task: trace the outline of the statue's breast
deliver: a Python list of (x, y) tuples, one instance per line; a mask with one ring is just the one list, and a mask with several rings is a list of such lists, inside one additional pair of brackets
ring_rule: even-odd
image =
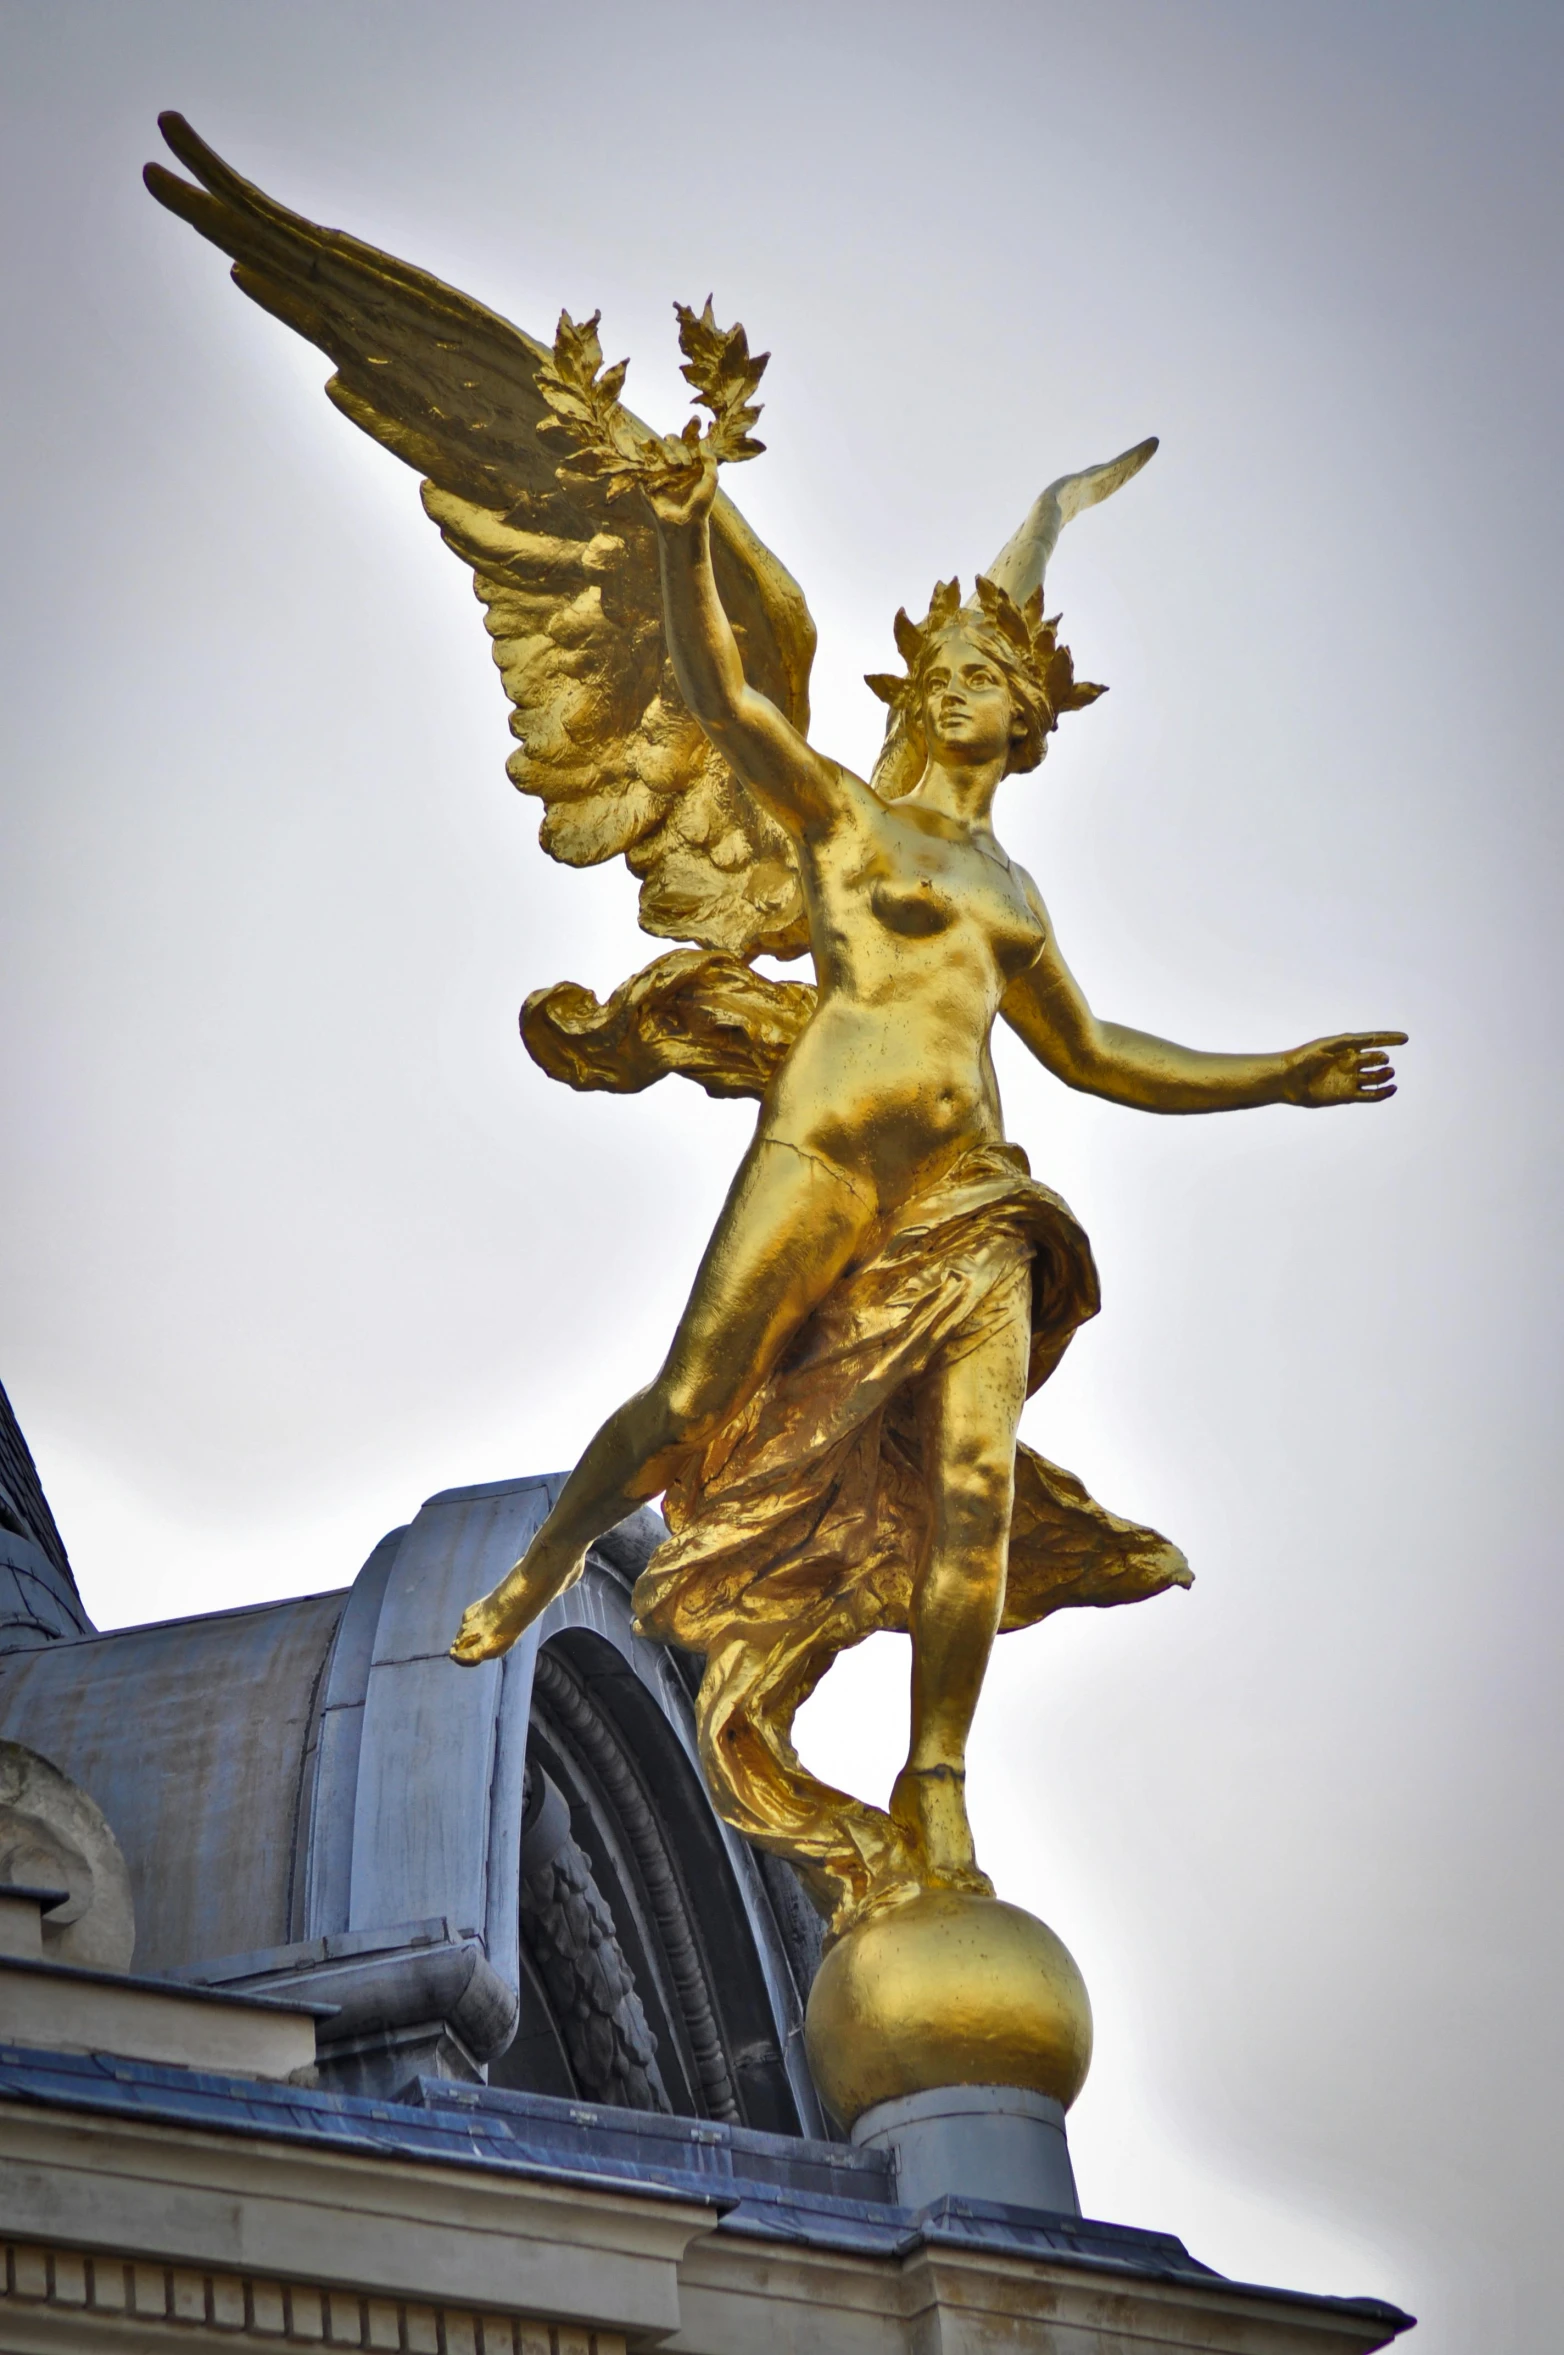
[(952, 892), (937, 885), (931, 876), (917, 879), (900, 878), (876, 880), (869, 890), (869, 905), (874, 916), (887, 930), (908, 938), (927, 938), (949, 929), (963, 912)]
[(895, 874), (878, 877), (869, 888), (869, 905), (876, 919), (888, 930), (909, 939), (932, 938), (960, 923), (977, 929), (1007, 981), (1034, 963), (1045, 941), (1045, 929), (1015, 876), (978, 851), (971, 851), (954, 871), (947, 866), (919, 875)]
[(1045, 937), (1044, 926), (1021, 877), (1004, 861), (985, 851), (948, 821), (938, 827), (898, 810), (866, 840), (861, 836), (835, 867), (825, 893), (848, 935), (867, 913), (875, 927), (908, 942), (930, 940), (957, 930), (977, 936), (1007, 982), (1037, 959)]

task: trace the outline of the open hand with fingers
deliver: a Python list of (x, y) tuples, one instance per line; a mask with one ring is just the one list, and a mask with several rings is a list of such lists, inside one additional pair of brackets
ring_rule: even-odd
[(1345, 1035), (1313, 1041), (1294, 1052), (1285, 1100), (1309, 1107), (1379, 1101), (1395, 1094), (1395, 1072), (1384, 1049), (1406, 1043), (1407, 1034), (1398, 1032)]

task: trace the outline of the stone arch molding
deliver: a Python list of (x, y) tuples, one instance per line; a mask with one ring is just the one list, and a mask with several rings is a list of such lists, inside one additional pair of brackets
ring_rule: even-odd
[[(524, 1948), (520, 1917), (524, 1791), (530, 1735), (567, 1712), (571, 1684), (623, 1753), (617, 1772), (643, 1791), (607, 1792), (613, 1842), (626, 1812), (624, 1885), (655, 1926), (656, 1968), (670, 1983), (662, 2018), (674, 2020), (668, 2072), (676, 2107), (795, 2133), (823, 2131), (800, 2040), (808, 1951), (775, 1873), (717, 1819), (700, 1786), (685, 1668), (631, 1632), (629, 1586), (663, 1530), (655, 1515), (641, 1512), (594, 1548), (583, 1578), (502, 1661), (461, 1670), (446, 1655), (460, 1612), (518, 1557), (551, 1505), (562, 1475), (496, 1482), (441, 1492), (375, 1548), (351, 1590), (323, 1669), (300, 1782), (289, 1946), (190, 1967), (203, 1982), (276, 1991), (308, 1983), (310, 1998), (339, 2006), (323, 2050), (329, 2080), (348, 2090), (389, 2094), (420, 2074), (479, 2077), (505, 2052), (539, 1986)], [(666, 1829), (667, 1867), (649, 1852), (646, 1816)], [(552, 1665), (534, 1691), (540, 1650)], [(645, 1769), (650, 1750), (664, 1752), (658, 1771)]]

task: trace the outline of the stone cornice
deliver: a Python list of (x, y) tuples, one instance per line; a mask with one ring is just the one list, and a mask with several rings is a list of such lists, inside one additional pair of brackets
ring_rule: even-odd
[(292, 2279), (305, 2286), (476, 2310), (540, 2310), (552, 2319), (655, 2342), (679, 2325), (678, 2265), (692, 2238), (713, 2228), (716, 2207), (576, 2181), (536, 2181), (491, 2169), (357, 2155), (235, 2134), (214, 2135), (102, 2115), (73, 2117), (9, 2101), (0, 2108), (0, 2209), (14, 2235), (201, 2272)]

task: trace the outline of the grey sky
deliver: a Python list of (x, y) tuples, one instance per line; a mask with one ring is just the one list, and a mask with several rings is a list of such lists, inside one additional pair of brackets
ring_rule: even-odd
[[(5, 188), (4, 755), (0, 1364), (99, 1621), (114, 1623), (346, 1582), (378, 1536), (438, 1486), (557, 1466), (658, 1359), (749, 1119), (674, 1081), (637, 1100), (572, 1097), (531, 1068), (514, 1036), (520, 997), (565, 974), (606, 988), (645, 957), (626, 877), (551, 867), (503, 773), (506, 713), (467, 580), (420, 515), (413, 480), (328, 408), (321, 360), (236, 294), (218, 255), (149, 202), (136, 177), (170, 104), (273, 195), (449, 277), (538, 333), (598, 305), (643, 414), (682, 415), (670, 300), (706, 294), (772, 352), (762, 459), (730, 487), (807, 589), (820, 629), (816, 740), (866, 762), (895, 607), (991, 557), (1044, 480), (1160, 432), (1147, 474), (1065, 535), (1050, 583), (1083, 672), (1113, 685), (998, 810), (1101, 1011), (1210, 1046), (1275, 1046), (1344, 1026), (1406, 1026), (1403, 1092), (1382, 1111), (1158, 1122), (1075, 1098), (1001, 1046), (1010, 1126), (1092, 1232), (1107, 1303), (1027, 1417), (1031, 1440), (1190, 1553), (1194, 1593), (1057, 1622), (1001, 1645), (973, 1762), (980, 1840), (1005, 1892), (1045, 1913), (1082, 1962), (1098, 2013), (1098, 2057), (1071, 2131), (1089, 2211), (1178, 2231), (1223, 2270), (1410, 2304), (1428, 2355), (1539, 2355), (1560, 2311), (1557, 1344), (1560, 205), (1564, 22), (1555, 6), (1346, 4), (676, 7), (53, 5), (0, 8), (0, 180)], [(902, 1655), (884, 1638), (837, 1672), (806, 1721), (813, 1758), (883, 1792), (900, 1733)]]

